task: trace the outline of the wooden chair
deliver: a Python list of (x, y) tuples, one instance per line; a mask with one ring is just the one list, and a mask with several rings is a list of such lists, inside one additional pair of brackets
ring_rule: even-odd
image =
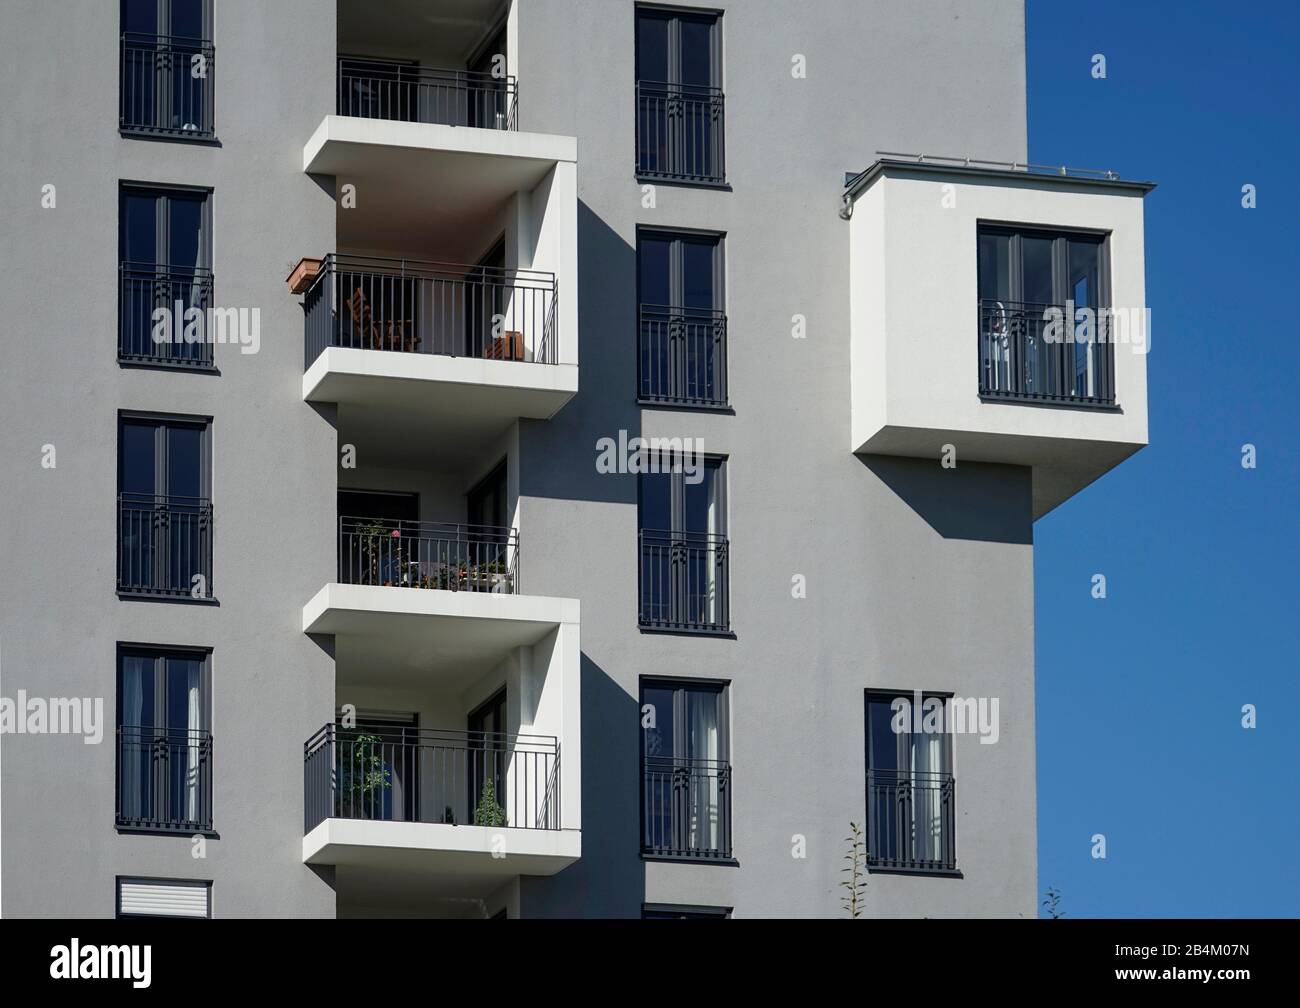
[(378, 349), (383, 348), (379, 328), (373, 323), (371, 307), (361, 287), (358, 286), (350, 299), (344, 302), (349, 311), (355, 338), (360, 348)]
[(522, 332), (518, 331), (506, 331), (502, 336), (496, 337), (484, 348), (484, 357), (490, 359), (523, 361), (524, 355)]

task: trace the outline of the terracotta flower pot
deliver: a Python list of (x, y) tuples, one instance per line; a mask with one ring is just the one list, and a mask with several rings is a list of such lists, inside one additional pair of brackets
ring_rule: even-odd
[(297, 264), (288, 276), (287, 281), (291, 294), (302, 294), (308, 290), (321, 270), (324, 261), (319, 258), (303, 257)]

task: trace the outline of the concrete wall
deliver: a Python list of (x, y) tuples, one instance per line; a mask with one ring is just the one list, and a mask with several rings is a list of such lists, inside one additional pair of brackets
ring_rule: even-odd
[[(291, 263), (333, 242), (333, 200), (301, 171), (302, 144), (329, 109), (334, 91), (334, 3), (321, 0), (268, 4), (250, 0), (217, 0), (215, 15), (215, 146), (126, 139), (118, 136), (119, 5), (98, 0), (5, 3), (0, 30), (1, 133), (6, 137), (0, 207), (7, 237), (0, 245), (0, 315), (9, 320), (10, 363), (0, 370), (0, 419), (4, 428), (0, 601), (0, 693), (104, 697), (110, 733), (98, 747), (68, 736), (3, 736), (3, 912), (6, 916), (103, 917), (114, 913), (114, 875), (213, 879), (216, 916), (332, 916), (336, 900), (330, 887), (302, 863), (302, 745), (334, 703), (333, 662), (301, 629), (301, 605), (334, 575), (336, 459), (332, 418), (301, 402), (303, 312), (283, 284)], [(118, 180), (209, 186), (213, 192), (215, 304), (261, 308), (261, 352), (216, 347), (217, 375), (120, 368), (116, 360)], [(115, 644), (120, 641), (212, 647), (215, 838), (197, 861), (187, 838), (118, 835), (114, 828)], [(215, 605), (118, 600), (115, 594), (117, 414), (121, 408), (212, 416)], [(56, 209), (41, 209), (41, 186), (56, 185)], [(57, 469), (39, 465), (44, 444), (57, 446)]]
[[(959, 880), (872, 875), (866, 912), (876, 916), (1035, 915), (1032, 579), (1028, 470), (994, 466), (943, 471), (934, 463), (855, 457), (847, 448), (851, 422), (848, 225), (836, 215), (845, 172), (864, 169), (882, 150), (954, 153), (1008, 160), (1026, 158), (1022, 4), (823, 2), (815, 6), (764, 0), (722, 2), (728, 192), (658, 185), (650, 209), (634, 176), (632, 0), (528, 0), (519, 4), (520, 128), (579, 137), (580, 392), (556, 418), (521, 426), (521, 538), (528, 561), (528, 590), (582, 598), (584, 793), (583, 859), (551, 880), (523, 880), (523, 914), (637, 915), (643, 902), (732, 905), (737, 916), (835, 916), (847, 824), (864, 817), (863, 692), (867, 687), (942, 690), (1001, 699), (1002, 738), (995, 746), (960, 738), (955, 746)], [(729, 455), (732, 640), (638, 633), (636, 478), (595, 473), (596, 439), (635, 433), (703, 436), (706, 450)], [(730, 680), (736, 867), (644, 862), (638, 855), (638, 680), (652, 674)], [(635, 230), (638, 225), (712, 229), (726, 233), (729, 379), (734, 415), (639, 409), (635, 399)], [(807, 57), (807, 79), (791, 78), (792, 55)], [(795, 314), (807, 317), (807, 339), (790, 338)], [(807, 599), (791, 598), (791, 578), (807, 578)], [(807, 839), (807, 858), (791, 857), (797, 834)]]

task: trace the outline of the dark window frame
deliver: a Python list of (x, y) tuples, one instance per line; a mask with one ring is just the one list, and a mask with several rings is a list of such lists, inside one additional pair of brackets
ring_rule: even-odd
[[(936, 772), (940, 778), (935, 782), (942, 790), (945, 777), (948, 794), (946, 811), (941, 796), (939, 800), (941, 834), (946, 826), (946, 843), (951, 851), (951, 858), (944, 863), (893, 857), (879, 857), (871, 848), (878, 826), (873, 812), (872, 773), (883, 768), (873, 768), (871, 709), (872, 703), (881, 704), (889, 708), (896, 699), (902, 698), (914, 705), (917, 690), (866, 688), (864, 692), (864, 755), (866, 811), (866, 868), (869, 873), (961, 877), (956, 854), (956, 830), (957, 810), (955, 800), (956, 757), (955, 744), (947, 703), (954, 696), (951, 692), (932, 690), (919, 690), (922, 704), (931, 698), (943, 702), (943, 725), (941, 752), (942, 770)], [(899, 789), (909, 800), (913, 800), (911, 789)], [(909, 765), (908, 770), (887, 771), (911, 774), (916, 771)], [(888, 791), (889, 783), (882, 785)]]
[[(636, 94), (634, 163), (636, 180), (644, 182), (729, 190), (725, 164), (725, 74), (722, 8), (690, 7), (650, 3), (634, 4), (634, 86)], [(717, 114), (717, 128), (709, 130), (713, 143), (712, 160), (716, 162), (716, 171), (686, 172), (687, 153), (680, 145), (667, 153), (668, 167), (662, 170), (646, 166), (642, 160), (641, 132), (650, 117), (643, 114), (642, 103), (661, 101), (668, 107), (676, 107), (679, 117), (684, 99), (698, 103), (708, 102)], [(681, 25), (686, 22), (708, 25), (710, 30), (710, 83), (706, 88), (714, 93), (708, 99), (699, 93), (706, 86), (682, 84)], [(666, 39), (667, 81), (658, 82), (640, 78), (640, 62), (642, 23), (647, 19), (667, 21)], [(643, 95), (643, 88), (652, 88), (652, 94)]]
[[(198, 834), (215, 838), (213, 751), (213, 648), (208, 646), (174, 645), (119, 641), (115, 649), (115, 723), (117, 742), (115, 749), (115, 829), (121, 834)], [(204, 768), (199, 775), (199, 807), (208, 811), (205, 821), (167, 824), (143, 822), (123, 814), (123, 751), (125, 746), (134, 746), (138, 751), (148, 744), (145, 735), (150, 730), (156, 733), (152, 745), (154, 760), (175, 758), (177, 751), (188, 747), (174, 740), (173, 733), (183, 731), (194, 733), (195, 737), (189, 740)], [(200, 661), (200, 728), (172, 726), (169, 722), (167, 661), (174, 658)], [(153, 711), (150, 725), (124, 725), (123, 699), (124, 660), (128, 657), (144, 658), (153, 661)]]
[[(118, 228), (117, 357), (119, 366), (169, 369), (216, 374), (210, 309), (214, 308), (214, 191), (213, 187), (120, 180), (118, 188)], [(126, 305), (144, 298), (144, 307), (164, 305), (170, 309), (184, 291), (198, 292), (197, 303), (186, 306), (205, 308), (203, 343), (194, 344), (194, 353), (179, 353), (175, 344), (153, 344), (151, 320), (148, 333), (127, 332), (141, 320), (127, 313)], [(126, 259), (127, 197), (151, 196), (155, 200), (154, 225), (155, 250), (153, 263)], [(171, 262), (171, 226), (172, 200), (178, 198), (200, 204), (198, 262), (191, 266)]]
[[(219, 146), (215, 129), (215, 79), (214, 0), (200, 0), (201, 35), (197, 37), (173, 35), (171, 0), (156, 0), (156, 31), (153, 36), (157, 53), (152, 81), (152, 123), (128, 122), (128, 110), (137, 104), (128, 92), (128, 48), (137, 52), (148, 51), (147, 36), (126, 30), (128, 0), (119, 0), (119, 134), (129, 138)], [(192, 55), (202, 54), (206, 62), (200, 121), (194, 131), (163, 124), (157, 121), (172, 114), (174, 93), (171, 76), (177, 72), (188, 73)]]
[[(636, 232), (637, 282), (637, 401), (644, 406), (731, 412), (728, 387), (726, 231), (637, 225)], [(712, 247), (711, 280), (713, 303), (709, 310), (685, 307), (686, 276), (684, 247), (688, 244)], [(642, 285), (642, 243), (648, 239), (669, 242), (669, 297), (667, 306), (648, 303)], [(681, 359), (675, 361), (672, 349), (664, 353), (669, 359), (667, 379), (659, 380), (647, 372), (647, 341), (677, 341)], [(702, 340), (713, 342), (713, 381), (693, 380), (689, 342)], [(689, 394), (693, 385), (701, 394)]]
[[(654, 844), (649, 842), (647, 782), (652, 770), (647, 766), (646, 729), (639, 725), (640, 813), (641, 856), (643, 860), (736, 866), (732, 844), (731, 685), (729, 680), (664, 676), (640, 676), (638, 684), (638, 719), (647, 704), (646, 695), (648, 689), (669, 690), (672, 694), (672, 754), (652, 757), (673, 762), (668, 771), (670, 802), (681, 801), (683, 787), (690, 789), (695, 776), (715, 777), (718, 790), (717, 809), (719, 846), (688, 851), (686, 843)], [(690, 764), (706, 759), (690, 754), (687, 734), (687, 696), (691, 692), (716, 696), (717, 748), (716, 766), (699, 775), (693, 773)], [(684, 837), (684, 823), (670, 816), (673, 841)], [(655, 772), (661, 788), (665, 771), (661, 768)]]
[[(644, 478), (662, 476), (664, 463), (659, 463), (659, 473), (639, 472), (637, 492), (638, 566), (638, 629), (644, 633), (666, 633), (734, 637), (730, 622), (729, 588), (730, 580), (729, 455), (707, 453), (702, 456), (704, 466), (717, 465), (718, 531), (709, 534), (686, 529), (686, 491), (685, 474), (678, 455), (659, 454), (659, 458), (673, 460), (667, 476), (670, 480), (669, 529), (653, 529), (645, 527)], [(697, 619), (691, 611), (692, 587), (710, 589), (714, 594), (716, 619)], [(657, 585), (668, 594), (668, 614), (660, 619), (647, 615), (646, 592), (649, 584)], [(668, 562), (668, 570), (661, 569)]]
[[(159, 601), (216, 604), (213, 583), (214, 534), (212, 512), (213, 417), (207, 416), (119, 409), (117, 419), (117, 448), (116, 477), (118, 509), (117, 538), (118, 565), (117, 574), (117, 593), (120, 598), (143, 598)], [(153, 495), (156, 499), (171, 497), (166, 493), (169, 459), (166, 431), (175, 428), (197, 429), (200, 433), (198, 467), (200, 492), (196, 498), (193, 514), (199, 527), (200, 549), (205, 555), (204, 571), (195, 571), (206, 577), (207, 595), (200, 597), (193, 596), (189, 587), (172, 589), (164, 584), (171, 579), (161, 571), (166, 559), (158, 549), (151, 564), (153, 576), (163, 582), (164, 586), (138, 587), (124, 583), (122, 565), (125, 554), (122, 540), (124, 512), (133, 506), (128, 498), (148, 491), (126, 491), (123, 486), (123, 456), (124, 427), (135, 424), (154, 427)], [(190, 509), (180, 512), (190, 517)], [(144, 502), (136, 503), (137, 510)]]
[[(1087, 370), (1093, 373), (1094, 392), (1080, 394), (1073, 385), (1068, 392), (1066, 386), (1075, 376), (1069, 373), (1078, 366), (1077, 344), (1046, 345), (1036, 331), (1042, 324), (1042, 308), (1047, 305), (1063, 306), (1073, 295), (1069, 282), (1069, 241), (1097, 245), (1095, 304), (1087, 306), (1100, 313), (1113, 308), (1110, 230), (1077, 227), (1063, 227), (980, 218), (976, 223), (977, 297), (979, 308), (979, 393), (981, 401), (1098, 410), (1119, 410), (1115, 395), (1114, 346), (1107, 331), (1104, 341), (1094, 343)], [(1051, 302), (1026, 302), (1024, 284), (1024, 242), (1026, 238), (1051, 241)], [(1007, 297), (1005, 305), (998, 298), (984, 298), (986, 278), (979, 249), (985, 236), (1008, 238)], [(996, 347), (990, 337), (1010, 342), (1009, 361), (995, 361)], [(1044, 364), (1028, 364), (1021, 355), (1044, 354)], [(1099, 313), (1093, 339), (1102, 334)], [(1073, 327), (1076, 320), (1065, 320), (1067, 326)]]

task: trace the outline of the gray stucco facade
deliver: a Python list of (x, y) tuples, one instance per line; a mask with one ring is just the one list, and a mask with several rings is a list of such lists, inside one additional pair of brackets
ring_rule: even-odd
[[(1000, 699), (999, 742), (954, 736), (956, 875), (870, 873), (866, 917), (1036, 916), (1032, 473), (1023, 466), (855, 455), (850, 448), (849, 225), (837, 214), (845, 173), (862, 170), (882, 151), (942, 152), (1021, 162), (1027, 157), (1023, 3), (743, 0), (719, 3), (726, 102), (726, 188), (654, 183), (652, 206), (635, 172), (633, 0), (516, 0), (520, 130), (577, 137), (578, 393), (551, 419), (521, 419), (511, 438), (512, 499), (525, 550), (528, 594), (581, 600), (582, 857), (555, 875), (522, 877), (513, 907), (520, 916), (637, 917), (645, 904), (727, 906), (738, 917), (837, 917), (848, 823), (864, 819), (864, 690), (930, 691)], [(339, 702), (331, 642), (303, 633), (302, 605), (336, 576), (336, 490), (389, 483), (387, 475), (339, 471), (335, 410), (303, 401), (303, 312), (283, 278), (297, 258), (336, 246), (334, 185), (303, 171), (303, 144), (332, 105), (339, 39), (334, 0), (215, 0), (215, 145), (120, 136), (117, 4), (21, 2), (5, 6), (0, 81), (3, 160), (0, 316), (10, 322), (10, 358), (0, 382), (7, 474), (0, 488), (0, 695), (103, 697), (110, 729), (99, 746), (75, 736), (4, 736), (0, 777), (4, 916), (111, 917), (117, 876), (211, 880), (215, 917), (330, 917), (338, 912), (331, 868), (303, 864), (303, 745)], [(260, 352), (216, 347), (216, 374), (119, 366), (116, 354), (119, 184), (125, 181), (210, 187), (215, 303), (260, 307)], [(645, 633), (637, 625), (637, 477), (596, 471), (596, 441), (619, 433), (692, 437), (726, 459), (731, 635)], [(214, 833), (197, 859), (192, 838), (122, 832), (114, 828), (116, 649), (124, 642), (211, 648)], [(214, 602), (143, 601), (114, 592), (119, 410), (210, 416)], [(643, 859), (639, 837), (639, 683), (654, 676), (728, 683), (733, 861), (719, 865)], [(729, 410), (642, 407), (637, 400), (636, 229), (654, 226), (724, 234)], [(454, 500), (492, 458), (426, 476)], [(41, 206), (44, 185), (55, 186), (55, 207)]]

